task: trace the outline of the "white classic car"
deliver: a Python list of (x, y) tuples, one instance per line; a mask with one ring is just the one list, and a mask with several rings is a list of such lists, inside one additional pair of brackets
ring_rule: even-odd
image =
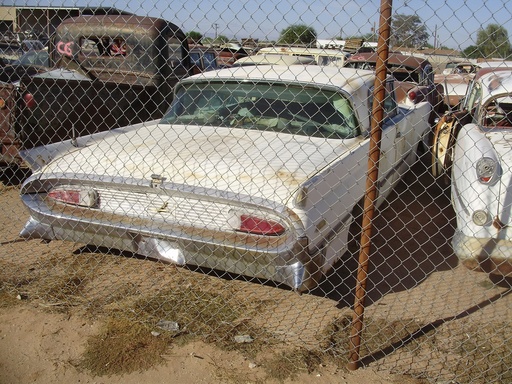
[(456, 136), (453, 152), (452, 177), (452, 189), (453, 203), (457, 218), (457, 228), (452, 242), (454, 251), (460, 261), (470, 269), (483, 271), (492, 274), (507, 276), (512, 276), (512, 183), (512, 68), (504, 71), (492, 71), (482, 76), (472, 84), (468, 94), (469, 102), (467, 106), (470, 110), (474, 110), (473, 121), (462, 126)]
[[(512, 276), (512, 93), (512, 68), (489, 69), (480, 70), (470, 86), (461, 112), (452, 117), (449, 123), (437, 132), (438, 150), (443, 161), (437, 161), (437, 167), (442, 168), (448, 165), (451, 176), (451, 185), (452, 201), (456, 214), (457, 226), (452, 242), (453, 248), (461, 263), (471, 269), (498, 275)], [(434, 162), (436, 162), (436, 152), (434, 152)]]
[[(315, 66), (252, 66), (226, 69), (204, 73), (183, 80), (176, 86), (172, 107), (161, 120), (145, 123), (24, 152), (25, 160), (40, 168), (21, 187), (21, 198), (31, 215), (21, 233), (24, 238), (58, 239), (114, 248), (181, 265), (200, 266), (273, 281), (304, 291), (317, 285), (322, 276), (345, 251), (355, 208), (364, 196), (369, 147), (370, 109), (375, 76), (373, 71)], [(416, 158), (417, 147), (429, 127), (427, 121), (431, 108), (428, 102), (406, 107), (395, 103), (394, 80), (387, 81), (381, 150), (378, 203), (382, 202)]]

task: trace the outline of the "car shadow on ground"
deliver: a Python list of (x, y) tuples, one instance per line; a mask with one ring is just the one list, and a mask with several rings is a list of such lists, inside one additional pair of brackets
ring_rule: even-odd
[[(449, 191), (432, 177), (422, 162), (418, 162), (409, 172), (380, 209), (376, 210), (372, 231), (372, 244), (366, 286), (366, 303), (370, 305), (387, 294), (410, 289), (418, 285), (434, 272), (452, 269), (459, 264), (450, 244), (455, 228), (455, 215), (450, 203)], [(354, 254), (346, 253), (328, 274), (324, 280), (311, 294), (329, 298), (338, 302), (339, 307), (353, 306), (359, 255), (358, 251)]]

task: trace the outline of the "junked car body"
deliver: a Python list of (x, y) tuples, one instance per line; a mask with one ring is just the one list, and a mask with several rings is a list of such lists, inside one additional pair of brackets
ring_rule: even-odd
[(455, 66), (445, 69), (442, 74), (435, 74), (434, 79), (435, 83), (443, 86), (444, 90), (445, 102), (451, 109), (455, 108), (459, 108), (459, 105), (467, 93), (468, 86), (472, 81), (478, 71), (482, 69), (489, 68), (512, 67), (512, 62), (506, 61), (484, 61), (479, 63), (463, 62), (457, 63)]
[[(277, 282), (301, 291), (314, 287), (345, 251), (356, 208), (364, 195), (369, 143), (371, 100), (375, 74), (371, 71), (314, 66), (278, 66), (240, 67), (208, 72), (181, 80), (177, 86), (170, 111), (160, 120), (104, 132), (100, 140), (95, 136), (78, 138), (79, 149), (65, 142), (23, 152), (24, 158), (40, 168), (22, 186), (21, 197), (31, 215), (20, 234), (26, 238), (60, 239), (115, 248), (182, 265), (194, 265)], [(394, 97), (394, 80), (390, 78), (387, 84), (381, 149), (378, 204), (382, 202), (416, 158), (416, 150), (422, 136), (429, 128), (427, 120), (431, 107), (427, 102), (412, 106), (398, 105)]]
[(189, 45), (189, 53), (192, 69), (192, 74), (198, 74), (207, 71), (218, 69), (220, 68), (217, 58), (217, 52), (212, 48), (200, 45)]
[(453, 108), (457, 107), (466, 94), (468, 84), (470, 83), (478, 69), (477, 65), (469, 62), (459, 62), (455, 66), (447, 68), (440, 74), (435, 74), (434, 79), (435, 83), (442, 85), (444, 89), (445, 101), (446, 104)]
[(153, 119), (161, 118), (169, 107), (172, 88), (180, 78), (190, 75), (199, 66), (192, 66), (186, 34), (176, 25), (166, 20), (132, 15), (82, 15), (77, 17), (65, 19), (56, 29), (48, 48), (50, 69), (27, 76), (21, 76), (13, 88), (10, 83), (0, 82), (0, 99), (12, 104), (12, 108), (0, 109), (2, 124), (0, 143), (0, 168), (27, 168), (16, 152), (21, 149), (35, 147)]
[(453, 150), (457, 134), (461, 127), (476, 120), (476, 112), (481, 110), (481, 105), (486, 100), (482, 98), (483, 93), (481, 79), (486, 77), (490, 73), (506, 72), (512, 70), (512, 66), (508, 68), (505, 64), (498, 67), (494, 67), (489, 64), (482, 64), (483, 68), (479, 70), (472, 78), (469, 83), (464, 97), (455, 109), (451, 109), (439, 119), (433, 130), (433, 137), (431, 149), (432, 153), (432, 174), (446, 185), (450, 184), (451, 170), (453, 159)]
[(452, 242), (453, 248), (461, 263), (471, 269), (498, 275), (512, 276), (512, 150), (512, 69), (488, 69), (483, 74), (479, 73), (470, 86), (464, 105), (465, 116), (463, 120), (453, 119), (451, 130), (447, 129), (446, 137), (451, 137), (450, 146), (444, 155), (450, 163), (452, 200), (457, 220), (457, 226)]
[[(413, 56), (396, 53), (390, 53), (387, 59), (387, 69), (389, 73), (399, 81), (400, 87), (398, 88), (397, 97), (399, 101), (406, 104), (413, 104), (428, 101), (432, 106), (432, 112), (430, 118), (430, 123), (434, 123), (435, 119), (442, 115), (446, 109), (446, 105), (444, 102), (444, 92), (442, 86), (434, 83), (434, 72), (432, 64), (426, 59)], [(378, 58), (378, 54), (374, 52), (366, 52), (362, 53), (357, 53), (349, 57), (345, 62), (345, 67), (375, 70), (376, 65)]]
[(24, 76), (31, 76), (49, 70), (52, 64), (50, 60), (49, 54), (47, 49), (40, 50), (31, 50), (22, 55), (21, 57), (4, 66), (1, 70), (0, 75), (0, 82), (11, 83), (19, 81)]

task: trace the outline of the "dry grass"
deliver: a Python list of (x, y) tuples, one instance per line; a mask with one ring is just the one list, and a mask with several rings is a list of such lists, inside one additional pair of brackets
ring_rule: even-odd
[(87, 370), (97, 376), (122, 374), (145, 370), (164, 362), (162, 355), (166, 352), (169, 345), (172, 340), (172, 335), (165, 335), (153, 336), (148, 325), (131, 321), (125, 318), (118, 318), (112, 317), (106, 321), (103, 328), (99, 334), (89, 339), (87, 343), (87, 347), (82, 359), (77, 366)]
[[(249, 356), (253, 356), (272, 343), (272, 336), (262, 337), (262, 331), (256, 328), (244, 314), (244, 308), (238, 303), (233, 302), (229, 295), (209, 293), (197, 288), (186, 287), (162, 292), (150, 297), (137, 297), (134, 301), (126, 300), (110, 314), (101, 333), (88, 342), (87, 350), (80, 366), (91, 371), (95, 375), (106, 375), (143, 370), (163, 362), (162, 356), (171, 343), (182, 344), (199, 339), (227, 350), (236, 350)], [(163, 330), (157, 325), (161, 321), (177, 322), (179, 330), (173, 331)], [(237, 343), (234, 337), (238, 335), (257, 335), (251, 343)], [(152, 332), (158, 332), (156, 336)]]
[(306, 373), (310, 374), (316, 371), (325, 361), (327, 357), (326, 355), (319, 352), (312, 351), (302, 348), (289, 350), (274, 354), (269, 357), (262, 359), (261, 364), (267, 373), (268, 377), (279, 381), (283, 381), (290, 378), (292, 379), (296, 378), (299, 373)]

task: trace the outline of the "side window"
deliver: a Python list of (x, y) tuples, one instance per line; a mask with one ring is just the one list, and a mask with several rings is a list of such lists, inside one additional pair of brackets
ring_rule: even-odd
[(174, 37), (170, 37), (172, 38), (169, 38), (167, 43), (169, 52), (169, 55), (168, 60), (171, 67), (176, 67), (180, 65), (182, 60), (182, 45), (181, 41)]
[(464, 108), (471, 112), (473, 109), (477, 107), (479, 100), (481, 97), (481, 89), (479, 84), (475, 82), (474, 82), (472, 87), (470, 87), (469, 95), (466, 100), (464, 104)]
[(191, 61), (192, 65), (194, 65), (202, 69), (201, 58), (201, 57), (200, 53), (196, 52), (190, 52), (189, 54)]
[(205, 70), (212, 70), (217, 68), (217, 64), (216, 57), (215, 53), (211, 52), (206, 52), (204, 55), (205, 66)]
[(106, 53), (106, 49), (108, 46), (108, 41), (104, 41), (107, 45), (102, 45), (100, 40), (96, 38), (83, 37), (79, 39), (80, 43), (80, 53), (85, 56), (100, 56)]
[(127, 50), (127, 46), (126, 42), (123, 38), (117, 37), (111, 41), (109, 48), (109, 54), (112, 56), (126, 56)]
[(426, 65), (423, 70), (423, 71), (422, 75), (423, 79), (421, 79), (421, 85), (423, 85), (430, 86), (434, 84), (434, 71), (432, 66), (430, 65)]
[[(385, 96), (383, 105), (384, 113), (383, 120), (384, 118), (384, 123), (391, 118), (397, 115), (398, 111), (394, 90), (394, 83), (391, 81), (387, 81), (386, 84)], [(368, 107), (371, 112), (373, 108), (373, 96), (374, 90), (372, 86), (368, 99)]]
[(119, 37), (112, 38), (109, 36), (88, 36), (86, 37), (81, 37), (79, 41), (80, 47), (80, 54), (87, 57), (98, 56), (125, 56), (127, 51), (127, 47), (126, 43), (124, 39)]
[(384, 103), (385, 119), (394, 117), (398, 112), (397, 107), (396, 99), (394, 91), (393, 82), (387, 82), (386, 85), (386, 93)]

